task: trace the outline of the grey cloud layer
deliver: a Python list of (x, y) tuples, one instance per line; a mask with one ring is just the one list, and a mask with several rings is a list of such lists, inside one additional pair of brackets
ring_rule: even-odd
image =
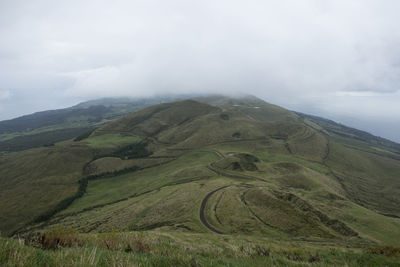
[(46, 108), (69, 104), (80, 99), (107, 96), (148, 96), (160, 93), (250, 93), (289, 108), (325, 115), (344, 121), (348, 117), (368, 122), (359, 127), (400, 140), (400, 136), (392, 136), (393, 128), (388, 126), (384, 133), (376, 131), (374, 121), (397, 120), (400, 113), (399, 97), (400, 67), (400, 37), (398, 13), (400, 1), (357, 0), (349, 1), (299, 1), (163, 1), (159, 0), (137, 1), (40, 1), (1, 1), (0, 6), (0, 33), (3, 37), (0, 43), (0, 108), (0, 120), (19, 113), (12, 110), (13, 101), (23, 101), (25, 95), (30, 97), (25, 111), (40, 107)]

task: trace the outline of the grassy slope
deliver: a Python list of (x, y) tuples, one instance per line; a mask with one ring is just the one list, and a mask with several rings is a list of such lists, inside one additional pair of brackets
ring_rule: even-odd
[(70, 139), (80, 135), (92, 129), (137, 110), (153, 105), (176, 99), (173, 95), (172, 97), (156, 97), (147, 99), (111, 98), (107, 98), (84, 102), (72, 107), (63, 109), (40, 112), (24, 116), (9, 120), (0, 121), (0, 153), (19, 151), (42, 146)]
[[(21, 188), (30, 188), (27, 177), (22, 174), (43, 160), (44, 154), (50, 155), (60, 149), (65, 157), (75, 157), (68, 152), (74, 150), (95, 151), (82, 158), (75, 158), (75, 165), (70, 167), (82, 176), (82, 166), (90, 160), (92, 155), (106, 155), (120, 147), (150, 136), (148, 148), (153, 152), (149, 159), (123, 160), (107, 157), (92, 163), (102, 165), (104, 172), (113, 171), (123, 166), (148, 164), (146, 169), (90, 181), (85, 195), (46, 223), (34, 226), (48, 230), (57, 225), (66, 225), (84, 232), (107, 232), (111, 229), (130, 230), (160, 229), (180, 235), (181, 232), (206, 233), (210, 231), (200, 222), (199, 213), (201, 202), (208, 193), (220, 187), (227, 186), (210, 197), (205, 208), (206, 219), (215, 228), (230, 235), (237, 240), (243, 240), (243, 236), (258, 239), (266, 237), (284, 240), (314, 239), (320, 242), (330, 242), (340, 246), (344, 243), (370, 245), (374, 243), (397, 245), (400, 234), (400, 219), (383, 216), (374, 211), (398, 215), (398, 180), (396, 176), (400, 168), (398, 160), (345, 146), (330, 139), (322, 130), (302, 124), (296, 116), (282, 109), (271, 113), (271, 106), (266, 104), (265, 108), (253, 108), (254, 103), (242, 103), (238, 106), (217, 108), (191, 101), (174, 103), (151, 107), (116, 121), (95, 131), (88, 139), (51, 148), (34, 150), (2, 158), (1, 164), (8, 164), (2, 183), (10, 182), (10, 177), (17, 177), (15, 166), (26, 164), (26, 169), (21, 169), (21, 187), (16, 187), (14, 195), (7, 193), (6, 197), (12, 199)], [(68, 193), (76, 189), (76, 178), (65, 179), (58, 169), (50, 169), (58, 164), (52, 163), (39, 169), (55, 172), (55, 177), (49, 177), (44, 184), (55, 181), (68, 181)], [(259, 161), (250, 164), (233, 153), (244, 153), (254, 155)], [(51, 205), (40, 207), (31, 202), (33, 214)], [(359, 237), (348, 235), (346, 231), (356, 231)], [(231, 168), (232, 164), (240, 165), (241, 169)], [(64, 166), (62, 170), (68, 173), (69, 167)], [(27, 164), (29, 156), (34, 164)], [(256, 169), (245, 168), (254, 164)], [(262, 119), (264, 113), (270, 117)], [(158, 164), (148, 163), (160, 160)]]
[[(296, 164), (297, 159), (292, 156), (286, 156), (284, 161), (274, 161), (267, 157), (269, 161), (258, 163), (259, 172), (244, 172), (250, 176), (266, 178), (267, 183), (251, 179), (219, 178), (207, 169), (207, 164), (218, 159), (213, 152), (188, 152), (172, 162), (161, 166), (112, 178), (96, 180), (89, 183), (88, 193), (50, 222), (50, 227), (60, 224), (69, 226), (84, 231), (108, 231), (112, 229), (125, 229), (132, 230), (151, 229), (163, 226), (172, 229), (188, 229), (201, 232), (208, 231), (199, 223), (198, 208), (203, 197), (212, 190), (229, 184), (229, 188), (210, 198), (206, 211), (211, 224), (223, 232), (273, 236), (283, 238), (298, 236), (341, 240), (345, 237), (320, 221), (313, 212), (303, 212), (291, 203), (280, 199), (272, 194), (278, 190), (294, 193), (321, 211), (329, 210), (329, 216), (344, 222), (360, 233), (362, 237), (377, 242), (396, 244), (396, 236), (400, 235), (400, 225), (398, 220), (379, 215), (371, 211), (361, 212), (365, 209), (347, 200), (339, 184), (324, 174)], [(211, 147), (209, 151), (222, 147), (231, 152), (236, 151), (245, 152), (245, 148), (239, 149), (225, 144)], [(359, 213), (358, 222), (354, 220), (355, 216), (350, 216), (351, 212)], [(384, 226), (391, 231), (378, 230)], [(245, 204), (241, 196), (246, 193)], [(265, 196), (270, 200), (262, 200)]]
[(8, 153), (12, 151), (20, 151), (38, 147), (46, 146), (50, 146), (54, 145), (54, 143), (74, 138), (91, 130), (91, 128), (85, 127), (68, 128), (64, 128), (60, 127), (59, 129), (53, 128), (42, 132), (40, 131), (31, 132), (26, 135), (22, 135), (14, 134), (10, 135), (10, 139), (4, 141), (0, 141), (0, 153)]
[(376, 210), (382, 213), (400, 216), (400, 196), (399, 198), (400, 183), (399, 174), (400, 162), (396, 160), (365, 152), (353, 149), (347, 148), (339, 144), (331, 142), (329, 155), (327, 159), (327, 165), (331, 167), (337, 177), (341, 182), (349, 197), (356, 202), (374, 210)]
[(132, 135), (116, 133), (114, 134), (106, 134), (86, 139), (85, 141), (90, 147), (95, 148), (113, 148), (121, 146), (139, 142), (141, 139), (140, 137), (133, 135)]
[(151, 190), (155, 190), (169, 184), (178, 183), (182, 181), (189, 181), (203, 178), (206, 179), (212, 175), (207, 169), (201, 168), (218, 158), (214, 153), (206, 152), (190, 152), (176, 160), (160, 166), (139, 171), (108, 178), (91, 181), (87, 191), (88, 193), (82, 198), (78, 200), (68, 209), (64, 212), (74, 212), (92, 206), (106, 203), (136, 194), (139, 194)]
[(297, 113), (304, 122), (314, 128), (322, 130), (336, 140), (342, 143), (348, 144), (354, 146), (356, 143), (356, 147), (368, 150), (370, 152), (377, 152), (376, 148), (380, 148), (384, 150), (380, 150), (387, 156), (394, 156), (399, 158), (400, 148), (400, 144), (391, 141), (377, 136), (373, 136), (372, 134), (339, 124), (333, 121), (318, 117), (305, 114)]
[(77, 181), (82, 177), (82, 169), (85, 163), (93, 156), (92, 151), (85, 146), (77, 145), (61, 144), (53, 147), (34, 149), (12, 154), (6, 157), (0, 157), (0, 211), (1, 209), (0, 228), (3, 233), (8, 233), (19, 228), (56, 204), (63, 199), (75, 193), (78, 187)]
[(95, 155), (107, 153), (117, 148), (141, 140), (137, 136), (119, 135), (116, 134), (86, 139), (80, 142), (74, 142), (70, 141), (58, 143), (54, 146), (43, 148), (38, 148), (15, 153), (0, 157), (0, 208), (2, 211), (0, 215), (0, 231), (4, 234), (9, 234), (35, 219), (39, 215), (54, 207), (65, 198), (73, 196), (78, 189), (78, 181), (85, 176), (82, 171), (87, 163), (92, 160)]

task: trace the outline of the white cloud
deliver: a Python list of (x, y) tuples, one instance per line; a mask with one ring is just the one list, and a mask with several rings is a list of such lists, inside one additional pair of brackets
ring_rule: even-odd
[(72, 78), (75, 82), (73, 86), (66, 91), (66, 95), (81, 96), (88, 96), (99, 95), (104, 96), (108, 94), (112, 95), (116, 92), (112, 90), (115, 86), (120, 77), (120, 73), (118, 68), (111, 66), (107, 66), (98, 68), (70, 73), (63, 74)]
[(382, 93), (371, 91), (338, 91), (334, 93), (335, 96), (342, 97), (350, 96), (351, 97), (369, 97), (380, 96), (384, 94)]
[[(7, 90), (21, 98), (34, 95), (32, 91), (39, 92), (36, 97), (51, 96), (59, 98), (47, 100), (58, 103), (64, 99), (89, 98), (108, 96), (147, 96), (162, 93), (251, 93), (285, 106), (298, 108), (306, 112), (340, 114), (344, 116), (350, 111), (359, 113), (360, 118), (371, 114), (382, 119), (387, 117), (387, 107), (392, 107), (392, 113), (398, 112), (395, 106), (388, 103), (387, 94), (395, 102), (399, 102), (400, 66), (400, 33), (398, 29), (398, 13), (400, 1), (358, 0), (349, 1), (339, 0), (260, 1), (254, 0), (244, 1), (198, 1), (160, 0), (138, 1), (118, 0), (111, 2), (104, 0), (94, 0), (84, 1), (18, 0), (0, 2), (0, 91)], [(332, 102), (339, 101), (340, 105)]]
[(8, 90), (0, 90), (0, 101), (3, 100), (4, 100), (10, 97), (10, 91)]

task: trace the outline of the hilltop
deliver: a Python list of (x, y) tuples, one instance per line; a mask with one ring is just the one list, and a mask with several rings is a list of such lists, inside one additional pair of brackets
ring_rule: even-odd
[(99, 126), (118, 118), (145, 107), (174, 100), (180, 96), (173, 96), (171, 97), (137, 98), (105, 98), (83, 102), (74, 106), (63, 109), (43, 111), (8, 120), (0, 121), (0, 153), (6, 153), (18, 151), (44, 146), (50, 146), (57, 142), (67, 140), (88, 132)]
[[(400, 237), (400, 154), (399, 144), (320, 118), (290, 111), (250, 96), (238, 98), (219, 96), (207, 96), (148, 106), (108, 122), (93, 125), (89, 131), (50, 146), (27, 149), (0, 157), (0, 228), (2, 233), (11, 236), (20, 236), (42, 248), (48, 245), (44, 240), (49, 239), (49, 233), (58, 238), (73, 238), (73, 244), (66, 245), (60, 241), (56, 246), (73, 246), (79, 248), (84, 244), (116, 251), (126, 249), (97, 241), (111, 232), (118, 232), (113, 238), (124, 244), (142, 232), (142, 241), (148, 245), (144, 250), (150, 258), (161, 253), (160, 243), (169, 241), (173, 248), (165, 249), (176, 256), (180, 249), (191, 247), (196, 254), (203, 250), (209, 253), (203, 260), (221, 256), (228, 261), (231, 252), (247, 259), (257, 255), (253, 262), (234, 259), (235, 263), (262, 265), (270, 261), (269, 255), (275, 255), (281, 265), (297, 263), (337, 265), (358, 265), (372, 260), (389, 265), (399, 260), (395, 251), (393, 258), (375, 258), (364, 251), (373, 251), (378, 246), (398, 246)], [(178, 263), (187, 264), (194, 255), (189, 252)], [(328, 248), (343, 249), (345, 255), (330, 253)], [(284, 251), (284, 246), (304, 250)], [(319, 252), (330, 256), (317, 256)]]

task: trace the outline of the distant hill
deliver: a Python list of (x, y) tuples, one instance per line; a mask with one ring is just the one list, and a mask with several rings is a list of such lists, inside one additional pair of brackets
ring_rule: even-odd
[(366, 143), (370, 145), (381, 147), (387, 149), (392, 152), (396, 153), (400, 155), (400, 144), (381, 137), (375, 136), (367, 132), (363, 131), (340, 124), (333, 121), (316, 116), (295, 112), (303, 118), (304, 122), (309, 124), (312, 127), (323, 130), (333, 138), (339, 141), (347, 143), (349, 139), (353, 141), (359, 141), (359, 143)]
[(73, 138), (85, 133), (98, 126), (134, 111), (148, 106), (170, 101), (177, 98), (177, 97), (159, 97), (138, 99), (124, 98), (106, 98), (84, 102), (69, 108), (39, 112), (9, 120), (0, 121), (0, 152), (10, 152), (48, 145)]

